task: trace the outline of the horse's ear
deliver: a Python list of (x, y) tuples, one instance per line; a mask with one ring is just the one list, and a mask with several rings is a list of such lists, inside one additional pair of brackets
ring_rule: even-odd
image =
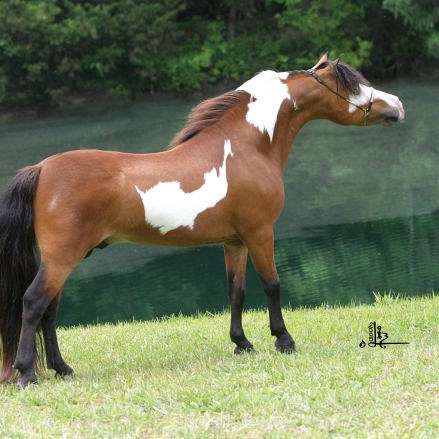
[(311, 70), (316, 70), (323, 64), (328, 62), (328, 52), (325, 52), (320, 58), (318, 62), (313, 66)]
[(340, 60), (340, 58), (339, 58), (335, 59), (335, 60), (331, 62), (331, 65), (335, 67), (339, 64)]

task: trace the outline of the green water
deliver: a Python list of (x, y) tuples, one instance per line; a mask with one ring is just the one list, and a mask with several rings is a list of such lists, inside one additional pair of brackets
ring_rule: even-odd
[[(437, 120), (439, 85), (429, 82), (403, 80), (379, 85), (381, 89), (398, 95), (406, 106), (407, 123), (387, 129), (380, 127), (363, 128), (338, 126), (325, 121), (315, 121), (306, 126), (298, 136), (286, 172), (286, 208), (277, 225), (276, 258), (283, 289), (283, 302), (296, 306), (314, 306), (321, 303), (338, 304), (373, 301), (373, 291), (393, 291), (406, 295), (424, 294), (439, 290), (439, 126)], [(129, 245), (120, 245), (97, 251), (79, 266), (67, 283), (61, 308), (60, 323), (64, 325), (135, 319), (147, 319), (179, 312), (189, 314), (201, 311), (215, 311), (227, 307), (225, 274), (221, 246), (186, 249), (152, 248)], [(0, 188), (17, 168), (36, 162), (51, 154), (75, 148), (93, 147), (134, 152), (154, 151), (163, 148), (182, 123), (187, 113), (197, 100), (159, 96), (132, 103), (103, 105), (61, 112), (44, 117), (1, 122), (0, 127)], [(260, 307), (265, 304), (265, 297), (253, 270), (249, 266), (247, 306)]]

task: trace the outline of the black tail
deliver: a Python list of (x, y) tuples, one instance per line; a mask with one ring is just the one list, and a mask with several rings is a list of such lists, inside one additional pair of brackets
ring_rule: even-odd
[(38, 267), (35, 255), (35, 236), (33, 224), (33, 202), (41, 168), (37, 166), (21, 169), (9, 185), (0, 200), (0, 340), (2, 363), (2, 368), (0, 374), (0, 382), (9, 380), (13, 374), (13, 364), (17, 350), (21, 328), (22, 312), (22, 301), (24, 293), (36, 275)]

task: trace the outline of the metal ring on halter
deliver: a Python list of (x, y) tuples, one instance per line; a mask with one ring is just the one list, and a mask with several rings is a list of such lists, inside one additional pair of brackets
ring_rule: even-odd
[(374, 99), (374, 90), (375, 90), (372, 86), (371, 89), (371, 94), (369, 100), (368, 106), (365, 108), (359, 107), (363, 109), (364, 113), (364, 126), (367, 126), (367, 119), (370, 113)]
[(373, 102), (374, 94), (374, 89), (375, 88), (371, 87), (371, 95), (368, 103), (366, 107), (363, 107), (356, 104), (327, 85), (316, 72), (313, 68), (305, 71), (309, 74), (321, 84), (334, 94), (341, 98), (350, 104), (361, 110), (364, 114), (363, 123), (364, 126), (367, 126), (367, 120), (371, 110)]

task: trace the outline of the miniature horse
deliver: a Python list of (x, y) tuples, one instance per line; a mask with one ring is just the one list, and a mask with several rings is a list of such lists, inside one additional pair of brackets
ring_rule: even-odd
[[(276, 337), (275, 347), (279, 352), (289, 353), (294, 350), (294, 341), (285, 327), (280, 304), (280, 287), (274, 259), (273, 227), (284, 206), (283, 174), (294, 137), (305, 123), (320, 118), (347, 125), (390, 124), (404, 119), (404, 108), (397, 97), (372, 88), (359, 72), (337, 60), (331, 63), (324, 54), (312, 70), (286, 72), (263, 71), (233, 91), (203, 102), (193, 110), (186, 125), (165, 151), (147, 154), (135, 154), (94, 150), (78, 150), (52, 156), (35, 165), (20, 170), (4, 193), (0, 208), (0, 330), (2, 345), (2, 381), (12, 380), (15, 368), (19, 373), (18, 385), (23, 387), (36, 381), (36, 332), (42, 331), (47, 363), (60, 376), (72, 375), (73, 371), (64, 361), (59, 350), (55, 328), (55, 320), (63, 286), (70, 273), (93, 249), (124, 241), (153, 245), (186, 246), (223, 242), (231, 308), (230, 338), (236, 345), (235, 354), (250, 351), (254, 349), (244, 332), (241, 321), (244, 298), (246, 265), (249, 254), (267, 295), (271, 334)], [(38, 263), (34, 253), (37, 248), (40, 256)]]

